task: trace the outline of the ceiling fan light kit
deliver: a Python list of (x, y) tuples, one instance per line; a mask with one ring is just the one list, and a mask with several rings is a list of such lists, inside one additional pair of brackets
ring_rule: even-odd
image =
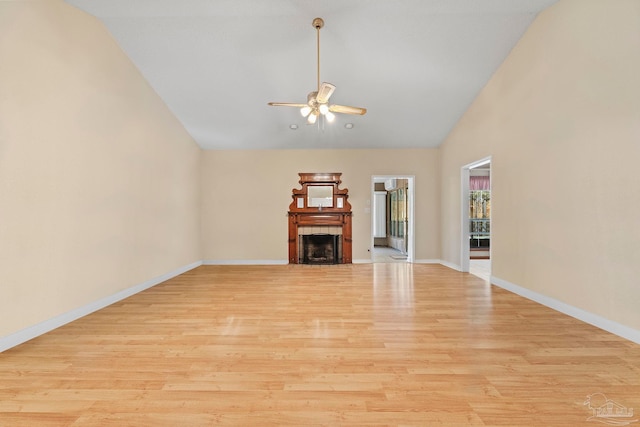
[(339, 105), (333, 104), (329, 105), (329, 99), (335, 90), (336, 86), (327, 82), (320, 83), (320, 30), (324, 25), (324, 21), (320, 18), (316, 18), (311, 22), (317, 33), (317, 90), (309, 93), (307, 97), (307, 104), (295, 103), (269, 102), (268, 105), (273, 106), (284, 106), (300, 108), (301, 115), (306, 118), (308, 124), (315, 124), (319, 117), (323, 117), (330, 123), (335, 120), (335, 113), (358, 115), (365, 115), (367, 110), (365, 108)]

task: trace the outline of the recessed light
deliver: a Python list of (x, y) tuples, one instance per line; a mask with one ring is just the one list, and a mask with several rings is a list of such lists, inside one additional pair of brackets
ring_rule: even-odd
[(296, 130), (298, 129), (298, 125), (296, 124), (292, 124), (289, 126), (291, 130)]
[(347, 123), (344, 125), (346, 129), (352, 129), (354, 127), (353, 123)]

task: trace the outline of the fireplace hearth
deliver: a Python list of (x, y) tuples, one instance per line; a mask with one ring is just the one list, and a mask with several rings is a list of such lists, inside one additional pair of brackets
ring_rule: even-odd
[(342, 258), (341, 251), (341, 235), (323, 234), (308, 234), (299, 236), (300, 240), (299, 249), (300, 247), (299, 264), (338, 264)]

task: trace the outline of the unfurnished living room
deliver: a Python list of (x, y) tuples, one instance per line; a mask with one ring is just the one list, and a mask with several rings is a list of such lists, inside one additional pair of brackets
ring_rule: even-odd
[(379, 426), (571, 426), (640, 424), (640, 201), (636, 170), (640, 147), (640, 0), (122, 0), (0, 0), (0, 426)]

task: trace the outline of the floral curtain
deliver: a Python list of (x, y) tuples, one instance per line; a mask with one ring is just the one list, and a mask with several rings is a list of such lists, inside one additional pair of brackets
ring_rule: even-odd
[(486, 191), (490, 190), (490, 176), (470, 176), (470, 191)]

